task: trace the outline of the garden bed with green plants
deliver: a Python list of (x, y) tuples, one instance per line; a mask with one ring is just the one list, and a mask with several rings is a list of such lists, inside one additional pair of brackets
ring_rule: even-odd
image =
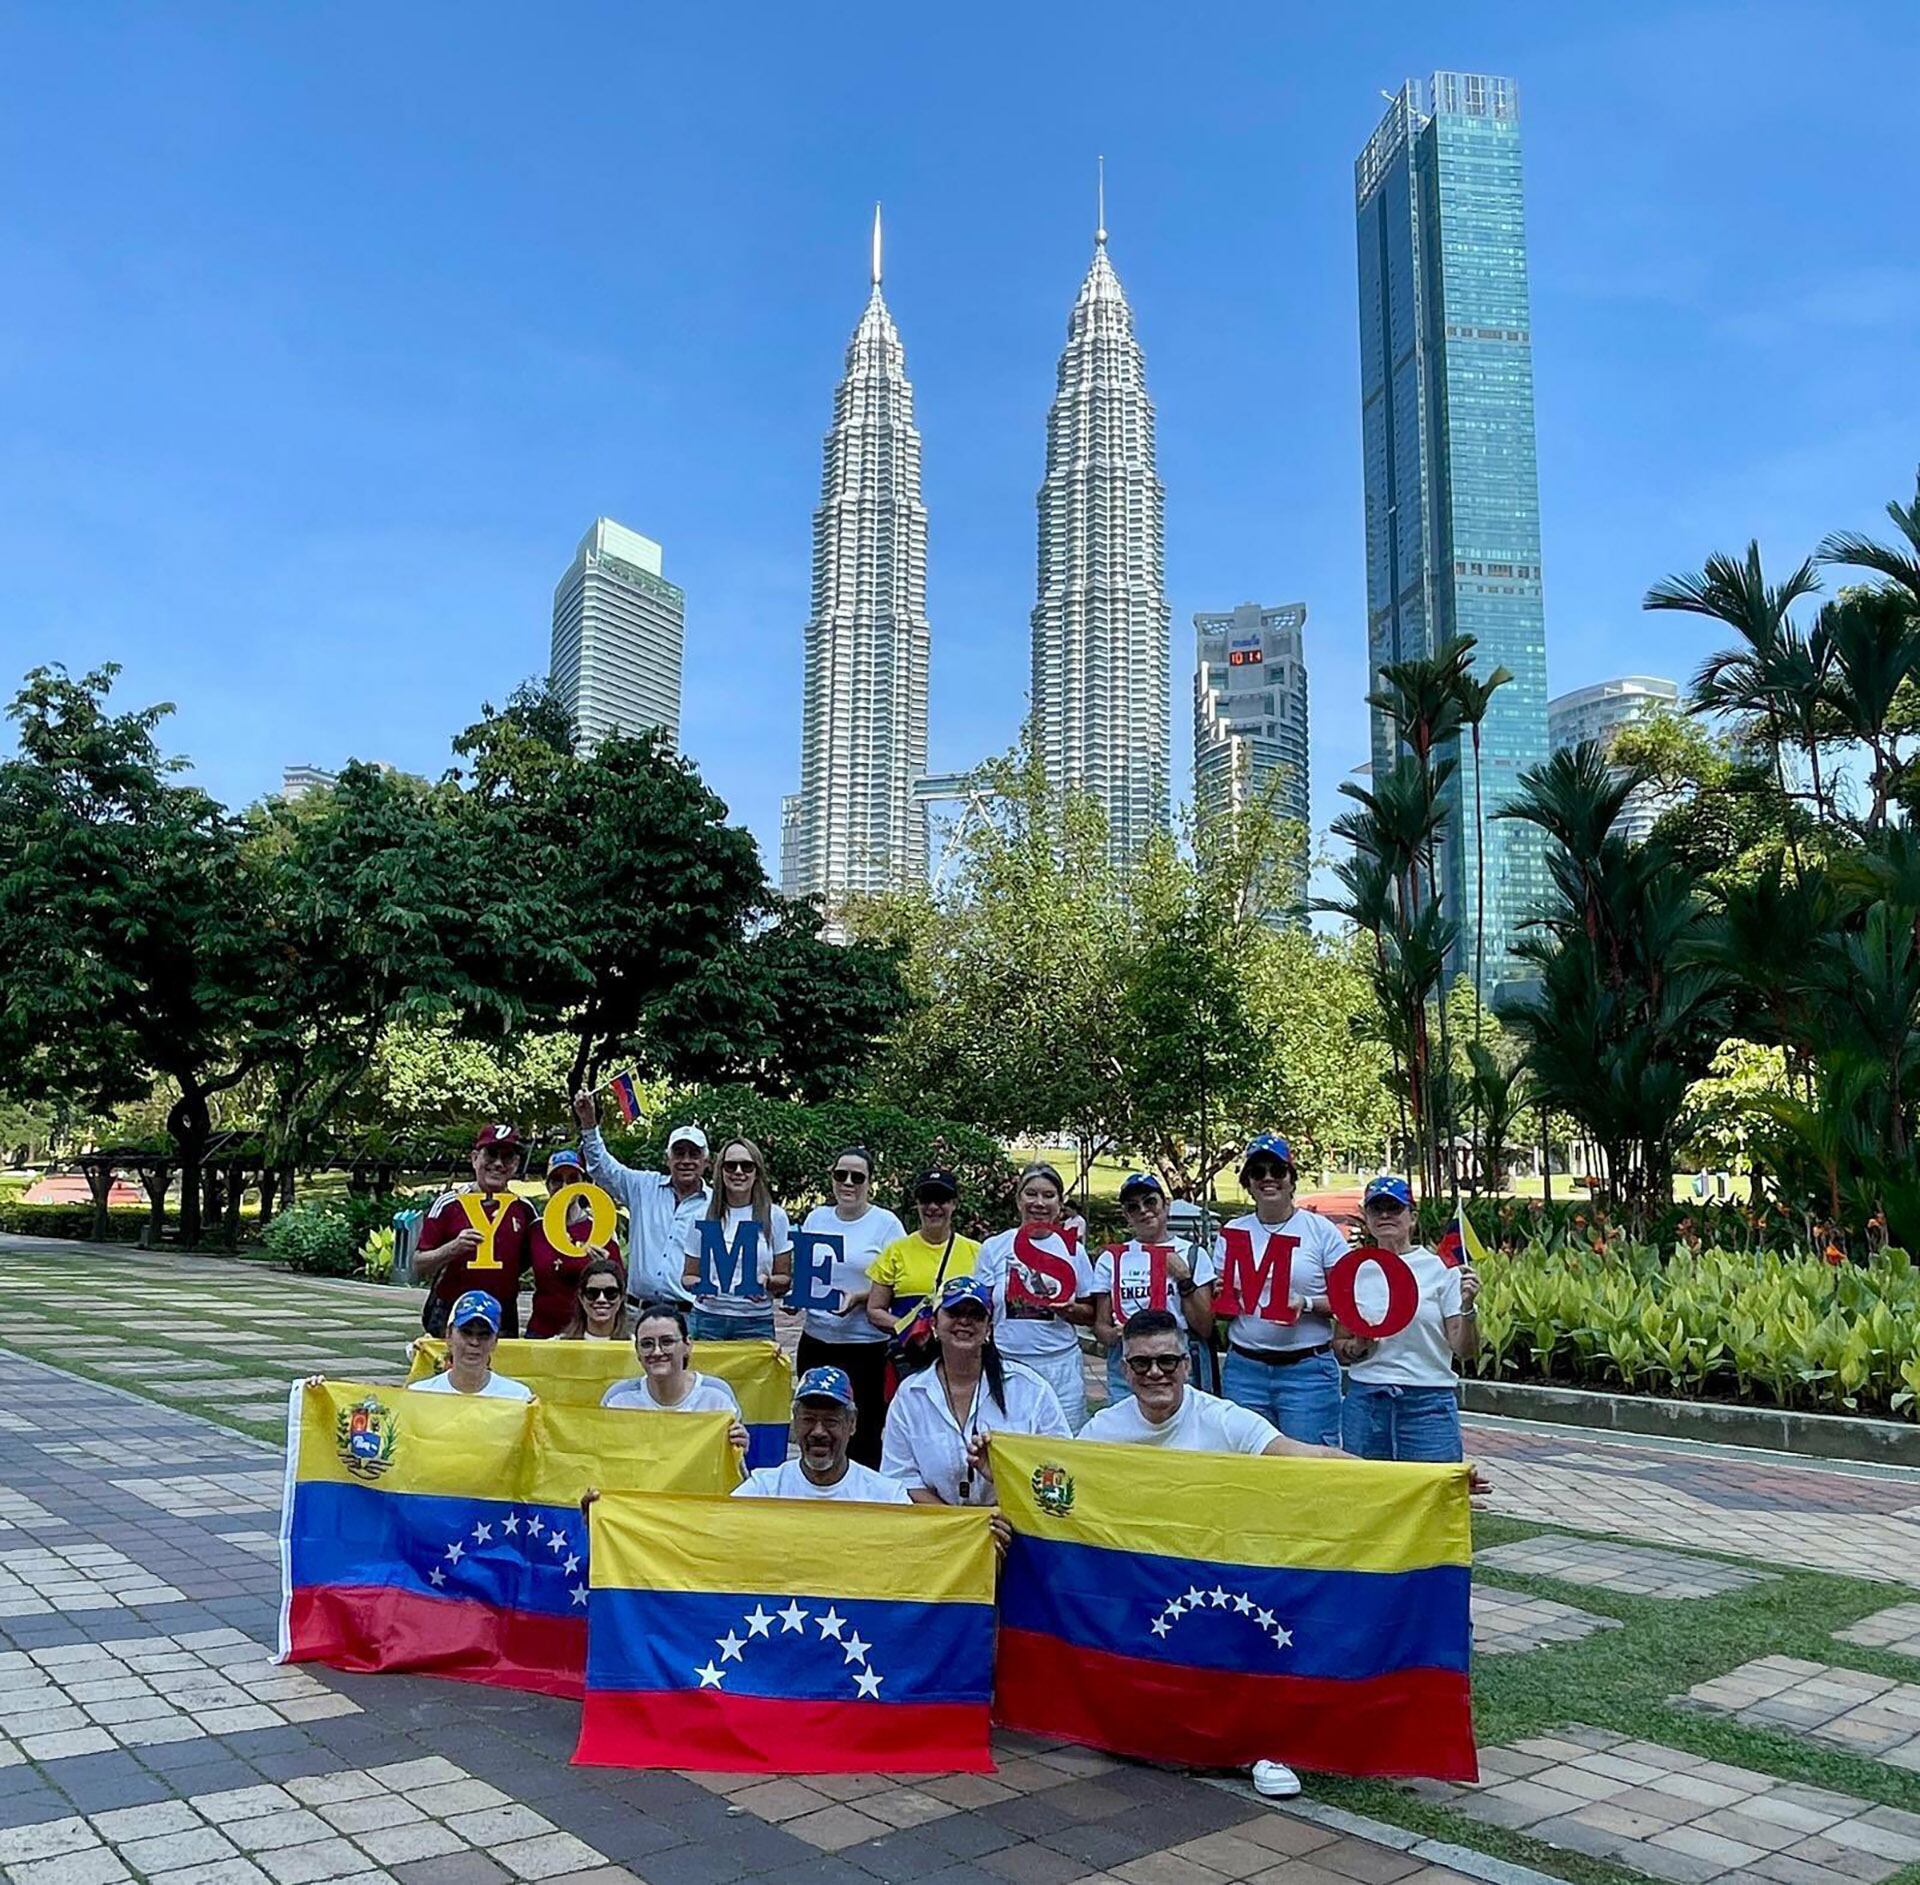
[(1920, 1418), (1920, 1273), (1904, 1250), (1884, 1250), (1866, 1264), (1755, 1251), (1680, 1249), (1668, 1257), (1649, 1247), (1619, 1243), (1603, 1252), (1535, 1244), (1490, 1256), (1480, 1267), (1480, 1353), (1476, 1366), (1482, 1377), (1608, 1388), (1634, 1393), (1831, 1413)]

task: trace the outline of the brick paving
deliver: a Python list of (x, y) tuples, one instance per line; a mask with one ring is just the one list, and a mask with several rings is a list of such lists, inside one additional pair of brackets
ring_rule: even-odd
[(1890, 1607), (1860, 1620), (1850, 1627), (1834, 1632), (1836, 1640), (1889, 1650), (1899, 1654), (1920, 1658), (1920, 1603), (1905, 1603)]
[(1708, 1597), (1754, 1585), (1771, 1575), (1709, 1559), (1608, 1540), (1543, 1535), (1476, 1552), (1476, 1564), (1620, 1593), (1680, 1600)]
[(1645, 1875), (1688, 1885), (1873, 1885), (1920, 1861), (1920, 1816), (1583, 1725), (1482, 1753), (1483, 1780), (1477, 1787), (1422, 1786), (1421, 1791), (1487, 1823), (1527, 1832), (1562, 1848), (1621, 1863)]
[(1471, 1596), (1474, 1652), (1478, 1655), (1523, 1653), (1549, 1644), (1580, 1641), (1596, 1630), (1621, 1628), (1617, 1619), (1602, 1617), (1555, 1600), (1528, 1596), (1477, 1582)]
[(1722, 1676), (1693, 1686), (1685, 1697), (1693, 1705), (1733, 1715), (1751, 1725), (1789, 1729), (1909, 1771), (1920, 1772), (1920, 1685), (1868, 1672), (1783, 1656), (1771, 1656), (1748, 1662)]

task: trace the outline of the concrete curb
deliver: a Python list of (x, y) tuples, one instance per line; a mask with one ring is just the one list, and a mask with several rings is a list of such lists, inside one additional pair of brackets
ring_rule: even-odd
[(1461, 1388), (1466, 1412), (1643, 1437), (1669, 1438), (1773, 1451), (1793, 1455), (1920, 1468), (1920, 1424), (1876, 1419), (1619, 1394), (1576, 1388), (1468, 1378)]
[(1428, 1837), (1400, 1826), (1301, 1797), (1289, 1800), (1272, 1800), (1258, 1794), (1246, 1780), (1207, 1775), (1206, 1783), (1241, 1796), (1250, 1802), (1323, 1827), (1328, 1830), (1362, 1838), (1492, 1885), (1566, 1885), (1565, 1879), (1461, 1845)]

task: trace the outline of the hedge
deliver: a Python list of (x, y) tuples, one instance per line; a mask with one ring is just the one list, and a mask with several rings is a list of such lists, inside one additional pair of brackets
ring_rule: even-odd
[[(1660, 1212), (1635, 1234), (1635, 1240), (1665, 1250), (1769, 1251), (1796, 1255), (1806, 1252), (1809, 1239), (1807, 1221), (1797, 1213), (1785, 1213), (1763, 1202), (1757, 1209), (1739, 1201), (1677, 1203)], [(1471, 1200), (1464, 1206), (1477, 1234), (1489, 1249), (1515, 1250), (1528, 1245), (1603, 1251), (1628, 1242), (1628, 1227), (1620, 1215), (1585, 1197), (1553, 1201), (1508, 1198)], [(1452, 1199), (1423, 1199), (1416, 1212), (1422, 1241), (1432, 1247), (1454, 1218)]]
[[(26, 1204), (10, 1199), (0, 1200), (0, 1232), (43, 1237), (86, 1240), (94, 1235), (94, 1209), (89, 1203)], [(150, 1213), (144, 1208), (115, 1208), (108, 1211), (106, 1241), (135, 1244), (149, 1221)]]

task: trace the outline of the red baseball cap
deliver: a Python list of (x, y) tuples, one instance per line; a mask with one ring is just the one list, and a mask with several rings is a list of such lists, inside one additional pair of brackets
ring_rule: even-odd
[(522, 1149), (522, 1142), (514, 1126), (507, 1124), (491, 1124), (481, 1128), (473, 1141), (473, 1149), (477, 1151), (490, 1148), (502, 1148), (517, 1151)]

